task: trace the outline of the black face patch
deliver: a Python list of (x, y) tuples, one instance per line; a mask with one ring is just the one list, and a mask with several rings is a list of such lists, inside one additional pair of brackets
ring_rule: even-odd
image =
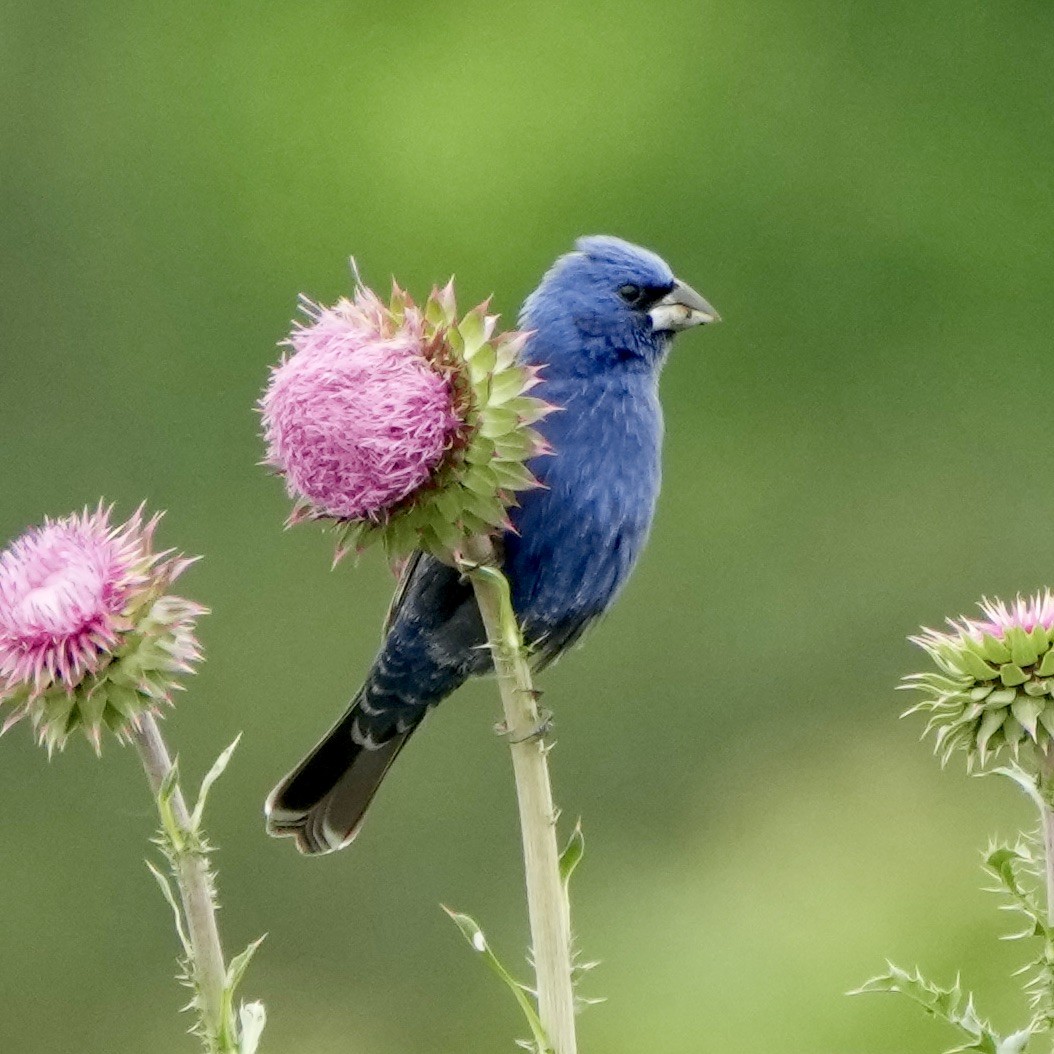
[(660, 286), (643, 286), (633, 283), (626, 283), (619, 287), (618, 294), (627, 304), (640, 310), (647, 310), (669, 293), (674, 287), (671, 282)]

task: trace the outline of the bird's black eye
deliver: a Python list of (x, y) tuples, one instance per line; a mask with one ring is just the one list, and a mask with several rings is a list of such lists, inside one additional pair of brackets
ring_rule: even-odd
[(623, 300), (632, 305), (638, 304), (642, 297), (642, 291), (640, 287), (634, 284), (624, 284), (619, 288), (618, 293)]

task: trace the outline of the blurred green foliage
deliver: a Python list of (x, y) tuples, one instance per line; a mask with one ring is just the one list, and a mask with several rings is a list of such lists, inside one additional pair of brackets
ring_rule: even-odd
[[(492, 685), (475, 684), (443, 707), (401, 762), (354, 849), (319, 863), (263, 836), (263, 795), (341, 708), (374, 651), (391, 580), (376, 558), (329, 573), (330, 544), (309, 526), (284, 534), (282, 488), (254, 466), (261, 453), (253, 407), (301, 289), (325, 300), (347, 289), (349, 253), (377, 285), (393, 272), (416, 294), (455, 271), (465, 300), (491, 293), (508, 318), (551, 260), (580, 233), (613, 232), (656, 248), (724, 313), (723, 325), (681, 338), (666, 373), (666, 485), (649, 554), (615, 614), (543, 682), (558, 720), (557, 793), (567, 816), (583, 815), (590, 850), (577, 879), (577, 930), (587, 955), (604, 959), (588, 992), (611, 997), (581, 1019), (581, 1048), (607, 1054), (712, 1050), (922, 1054), (947, 1037), (894, 1000), (843, 998), (889, 956), (950, 982), (958, 965), (1002, 1028), (1021, 1004), (1004, 980), (1017, 952), (992, 942), (1000, 921), (978, 889), (985, 836), (1027, 820), (1009, 787), (937, 770), (891, 687), (921, 660), (903, 639), (919, 623), (1054, 581), (1054, 488), (1050, 487), (1054, 12), (1048, 0), (840, 3), (836, 0), (510, 3), (55, 3), (0, 4), (0, 393), (0, 536), (108, 495), (127, 513), (142, 499), (170, 510), (160, 541), (207, 556), (183, 587), (215, 611), (202, 627), (209, 660), (168, 724), (190, 778), (242, 728), (247, 735), (211, 806), (230, 946), (270, 931), (244, 990), (269, 1004), (266, 1050), (310, 1054), (510, 1050), (517, 1012), (437, 906), (471, 910), (510, 966), (527, 939), (512, 789)], [(21, 727), (4, 739), (0, 1051), (192, 1051), (179, 1029), (168, 911), (143, 864), (152, 806), (131, 753), (111, 744), (101, 765), (79, 746), (49, 765)]]

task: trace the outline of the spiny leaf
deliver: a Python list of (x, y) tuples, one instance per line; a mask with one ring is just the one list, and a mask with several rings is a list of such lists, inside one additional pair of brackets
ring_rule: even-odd
[(184, 927), (182, 909), (176, 897), (166, 876), (161, 873), (151, 861), (146, 861), (146, 865), (157, 881), (166, 900), (174, 913), (175, 925), (178, 937), (186, 955), (190, 956), (192, 952), (192, 947)]
[(1001, 775), (1015, 783), (1018, 787), (1024, 791), (1042, 813), (1046, 808), (1037, 786), (1036, 781), (1027, 771), (1016, 765), (992, 769), (991, 774)]
[(196, 803), (191, 818), (191, 830), (195, 831), (200, 827), (208, 794), (212, 786), (225, 770), (240, 740), (242, 733), (239, 733), (232, 742), (218, 757), (202, 781)]
[(580, 819), (576, 824), (568, 841), (559, 858), (559, 868), (560, 876), (566, 890), (569, 884), (572, 874), (584, 856), (584, 838)]
[(172, 763), (162, 781), (156, 796), (156, 803), (162, 822), (162, 833), (166, 841), (167, 848), (176, 853), (181, 852), (185, 846), (186, 833), (176, 820), (173, 808), (173, 799), (178, 787), (178, 756)]
[(1000, 1054), (1002, 1041), (987, 1022), (978, 1016), (971, 994), (964, 996), (958, 977), (952, 986), (944, 988), (924, 978), (918, 969), (912, 974), (888, 962), (888, 972), (870, 979), (849, 995), (883, 992), (902, 993), (922, 1007), (925, 1012), (947, 1022), (965, 1035), (969, 1042), (946, 1053), (976, 1051), (980, 1054)]
[(268, 935), (264, 934), (251, 943), (240, 953), (231, 960), (227, 968), (226, 987), (229, 994), (233, 995), (256, 951)]
[(492, 952), (480, 927), (470, 916), (455, 912), (443, 906), (443, 909), (458, 927), (465, 938), (474, 950), (482, 955), (490, 968), (506, 985), (513, 994), (530, 1027), (533, 1038), (533, 1049), (539, 1054), (552, 1054), (552, 1049), (533, 1003), (528, 994), (529, 989), (514, 978)]

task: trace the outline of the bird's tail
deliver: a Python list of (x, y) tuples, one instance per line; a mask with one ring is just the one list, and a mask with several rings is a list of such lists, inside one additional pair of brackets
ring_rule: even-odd
[(376, 742), (368, 735), (362, 735), (357, 722), (361, 715), (359, 696), (340, 720), (311, 752), (270, 794), (265, 805), (268, 833), (277, 837), (294, 837), (299, 851), (305, 854), (324, 854), (344, 847), (356, 837), (367, 809), (389, 768), (416, 728), (416, 723), (404, 731), (393, 730), (382, 741)]

